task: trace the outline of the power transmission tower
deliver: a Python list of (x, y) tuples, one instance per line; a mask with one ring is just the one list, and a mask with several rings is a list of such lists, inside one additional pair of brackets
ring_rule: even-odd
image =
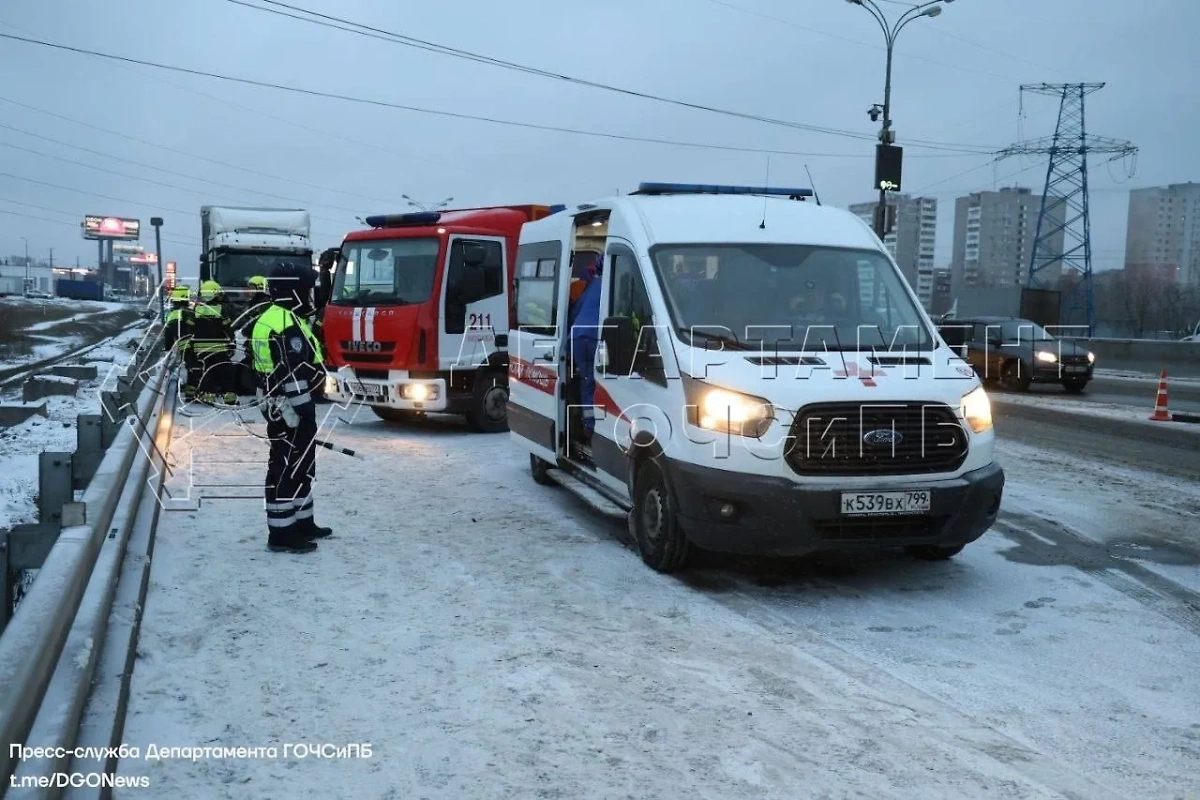
[(1105, 83), (1041, 84), (1023, 84), (1020, 88), (1022, 104), (1025, 92), (1058, 97), (1060, 105), (1054, 136), (1016, 143), (999, 152), (999, 159), (1020, 155), (1049, 155), (1046, 181), (1038, 217), (1027, 282), (1030, 288), (1057, 288), (1041, 286), (1054, 274), (1064, 275), (1071, 270), (1079, 273), (1079, 278), (1068, 291), (1061, 312), (1061, 321), (1075, 325), (1081, 316), (1085, 316), (1089, 336), (1094, 333), (1095, 320), (1087, 170), (1089, 153), (1109, 155), (1108, 162), (1136, 155), (1137, 149), (1131, 142), (1087, 135), (1084, 97), (1104, 87)]

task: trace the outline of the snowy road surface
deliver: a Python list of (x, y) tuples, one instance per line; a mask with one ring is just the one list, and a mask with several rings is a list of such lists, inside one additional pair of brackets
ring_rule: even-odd
[[(176, 798), (811, 797), (929, 798), (1062, 797), (1167, 798), (1193, 796), (1200, 784), (1200, 598), (1196, 550), (1155, 538), (1200, 527), (1200, 489), (1134, 471), (1086, 473), (1078, 487), (1039, 450), (1018, 444), (1001, 446), (1011, 485), (1003, 523), (951, 563), (927, 564), (896, 557), (764, 563), (715, 559), (680, 578), (656, 575), (621, 543), (622, 527), (595, 516), (563, 490), (537, 486), (507, 436), (468, 435), (452, 421), (392, 427), (363, 414), (328, 436), (365, 454), (365, 463), (320, 451), (317, 519), (338, 532), (311, 556), (268, 554), (259, 499), (205, 499), (199, 511), (165, 511), (160, 522), (124, 741), (138, 747), (372, 743), (371, 759), (206, 759), (121, 762), (122, 774), (150, 776), (153, 795)], [(225, 415), (222, 423), (177, 417), (175, 494), (193, 479), (192, 495), (258, 498), (265, 448)], [(116, 790), (119, 798), (145, 797), (145, 790)], [(1145, 504), (1158, 516), (1136, 525)], [(1100, 495), (1109, 506), (1085, 510)]]

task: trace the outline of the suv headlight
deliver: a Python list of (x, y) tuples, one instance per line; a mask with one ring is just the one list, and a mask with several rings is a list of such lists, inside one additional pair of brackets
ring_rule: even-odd
[(1057, 361), (1057, 356), (1055, 353), (1047, 351), (1037, 351), (1036, 356), (1037, 360), (1046, 363), (1053, 363)]
[(765, 399), (713, 386), (685, 375), (683, 381), (687, 405), (686, 416), (688, 423), (702, 429), (758, 438), (765, 434), (774, 418), (774, 407)]
[(961, 409), (963, 417), (968, 423), (974, 432), (981, 433), (992, 427), (992, 418), (990, 401), (983, 387), (981, 386), (961, 397)]

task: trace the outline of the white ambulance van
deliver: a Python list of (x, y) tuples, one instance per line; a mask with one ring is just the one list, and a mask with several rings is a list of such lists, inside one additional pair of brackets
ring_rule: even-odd
[[(911, 556), (931, 560), (950, 558), (989, 529), (999, 511), (1005, 475), (995, 459), (990, 402), (970, 366), (942, 340), (879, 238), (855, 215), (814, 202), (812, 190), (643, 183), (637, 192), (575, 207), (523, 226), (520, 237), (509, 367), (511, 436), (529, 455), (534, 481), (566, 485), (625, 511), (644, 562), (663, 573), (683, 569), (694, 546), (712, 551), (783, 556), (829, 550), (904, 547)], [(576, 320), (576, 358), (567, 329), (572, 282), (589, 253), (603, 254), (598, 320)], [(585, 322), (598, 341), (593, 364), (586, 360)], [(587, 431), (582, 406), (590, 406), (595, 428)], [(595, 377), (590, 399), (584, 372)]]

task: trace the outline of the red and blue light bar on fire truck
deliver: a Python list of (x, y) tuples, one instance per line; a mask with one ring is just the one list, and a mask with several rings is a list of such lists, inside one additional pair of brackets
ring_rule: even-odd
[(441, 214), (437, 212), (414, 212), (410, 213), (368, 216), (365, 220), (366, 224), (373, 228), (384, 228), (408, 226), (435, 225), (441, 218)]
[(779, 196), (797, 200), (815, 196), (811, 188), (782, 188), (716, 185), (661, 183), (641, 183), (633, 194), (646, 195), (692, 194), (739, 195)]

